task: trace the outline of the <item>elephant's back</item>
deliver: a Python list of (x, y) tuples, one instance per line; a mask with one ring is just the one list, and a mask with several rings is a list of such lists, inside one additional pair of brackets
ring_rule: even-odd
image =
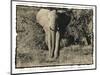
[(40, 9), (40, 10), (37, 14), (36, 19), (39, 24), (43, 26), (47, 24), (48, 24), (48, 15), (50, 11), (51, 10), (45, 9)]

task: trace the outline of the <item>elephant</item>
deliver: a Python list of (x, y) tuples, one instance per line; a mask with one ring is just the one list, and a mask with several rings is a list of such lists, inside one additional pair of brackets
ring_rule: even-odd
[(38, 12), (36, 16), (37, 23), (39, 23), (43, 28), (45, 32), (45, 41), (48, 47), (49, 51), (49, 58), (52, 58), (57, 59), (59, 55), (59, 51), (60, 47), (59, 44), (60, 46), (60, 40), (65, 31), (65, 29), (68, 24), (68, 23), (70, 20), (69, 16), (68, 16), (64, 10), (59, 10), (55, 9), (51, 8), (53, 9), (41, 8)]

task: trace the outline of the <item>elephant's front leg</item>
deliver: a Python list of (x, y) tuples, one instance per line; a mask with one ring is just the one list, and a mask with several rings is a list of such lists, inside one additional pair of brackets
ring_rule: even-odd
[(60, 32), (58, 31), (56, 32), (56, 36), (55, 49), (54, 54), (54, 58), (57, 58), (59, 54), (59, 50), (60, 42)]
[(50, 30), (46, 32), (47, 34), (47, 43), (49, 51), (49, 58), (52, 58), (53, 57), (52, 44), (52, 35)]
[(51, 35), (51, 48), (52, 46), (51, 51), (51, 55), (53, 58), (54, 54), (55, 44), (55, 31), (51, 30), (50, 29)]

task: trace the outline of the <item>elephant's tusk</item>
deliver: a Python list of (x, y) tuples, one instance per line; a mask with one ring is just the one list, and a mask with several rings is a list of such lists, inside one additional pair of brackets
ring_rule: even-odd
[(59, 31), (59, 27), (58, 27), (55, 29), (54, 29), (50, 27), (50, 30), (55, 31)]
[(57, 30), (53, 29), (52, 29), (50, 26), (50, 30), (55, 31)]

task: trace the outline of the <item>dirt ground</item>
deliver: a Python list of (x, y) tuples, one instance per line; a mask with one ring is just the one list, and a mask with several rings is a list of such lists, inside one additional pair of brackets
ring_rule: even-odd
[(16, 45), (16, 68), (26, 68), (31, 67), (44, 66), (48, 66), (65, 65), (88, 65), (93, 64), (93, 49), (92, 45), (86, 45), (88, 46), (84, 45), (82, 46), (80, 45), (70, 45), (66, 47), (62, 47), (60, 50), (60, 53), (59, 58), (53, 61), (48, 61), (48, 52), (47, 47), (44, 40), (44, 32), (42, 27), (37, 24), (36, 20), (35, 16), (36, 18), (36, 13), (38, 12), (39, 8), (34, 7), (22, 6), (17, 6), (16, 9), (17, 7), (16, 16), (17, 16), (16, 21), (16, 31), (17, 35), (16, 42), (17, 40)]

